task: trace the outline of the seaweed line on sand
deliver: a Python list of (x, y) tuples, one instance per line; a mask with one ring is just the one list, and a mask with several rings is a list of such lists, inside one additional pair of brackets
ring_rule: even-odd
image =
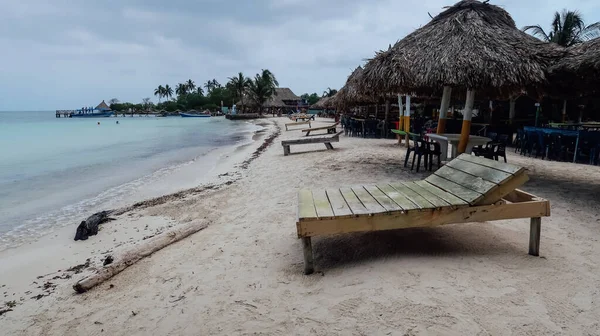
[(276, 122), (272, 122), (275, 127), (275, 130), (264, 140), (262, 145), (256, 149), (254, 153), (251, 156), (251, 157), (244, 161), (241, 165), (242, 169), (247, 169), (251, 162), (260, 156), (273, 142), (281, 133), (281, 128)]

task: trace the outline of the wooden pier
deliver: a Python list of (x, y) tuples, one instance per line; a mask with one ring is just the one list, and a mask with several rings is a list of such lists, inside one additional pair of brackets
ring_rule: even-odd
[(73, 110), (56, 110), (56, 118), (60, 118), (62, 117), (66, 118), (70, 118), (73, 113), (75, 113), (75, 111)]

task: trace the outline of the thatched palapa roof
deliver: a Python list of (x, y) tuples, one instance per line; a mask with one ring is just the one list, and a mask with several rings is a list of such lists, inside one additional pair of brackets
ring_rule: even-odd
[(387, 51), (379, 52), (365, 67), (365, 83), (360, 87), (365, 91), (390, 93), (414, 91), (426, 93), (433, 91), (440, 91), (445, 86), (482, 91), (495, 95), (508, 95), (513, 92), (520, 92), (523, 88), (538, 87), (546, 83), (545, 69), (565, 53), (563, 49), (537, 39), (519, 30), (510, 15), (502, 8), (475, 0), (463, 0), (450, 7), (432, 19), (429, 23), (403, 38)]
[(110, 107), (106, 104), (104, 100), (98, 105), (97, 105), (95, 109), (98, 110), (110, 110)]
[(290, 104), (295, 105), (302, 100), (299, 96), (295, 95), (290, 88), (276, 88), (276, 93), (265, 105), (265, 107), (283, 107), (290, 106)]
[(593, 94), (600, 93), (600, 38), (578, 44), (568, 49), (568, 55), (555, 65), (549, 69), (550, 84), (553, 88), (564, 96), (574, 96), (578, 93), (583, 94)]
[[(299, 102), (303, 99), (296, 95), (295, 95), (290, 88), (275, 88), (275, 95), (272, 96), (270, 100), (265, 103), (264, 107), (283, 107), (296, 106), (298, 102)], [(248, 106), (249, 105), (253, 105), (251, 101), (248, 97), (244, 97), (244, 104)], [(240, 101), (236, 103), (237, 106), (241, 106), (242, 102)]]
[(318, 102), (309, 107), (312, 109), (331, 109), (335, 108), (335, 99), (337, 95), (337, 92), (336, 94), (330, 97), (325, 97), (321, 98)]
[(348, 78), (345, 85), (336, 93), (334, 101), (335, 106), (343, 108), (348, 106), (366, 104), (370, 103), (374, 101), (370, 96), (364, 94), (364, 92), (360, 89), (363, 82), (363, 78), (362, 78), (364, 70), (360, 65), (354, 70)]

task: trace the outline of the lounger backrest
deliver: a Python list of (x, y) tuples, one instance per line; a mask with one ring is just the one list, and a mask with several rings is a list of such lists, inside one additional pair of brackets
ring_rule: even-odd
[(463, 200), (471, 205), (484, 205), (493, 204), (497, 202), (527, 181), (528, 177), (524, 168), (509, 164), (474, 156), (467, 154), (463, 154), (439, 169), (432, 175), (428, 177), (425, 181), (440, 189), (452, 194)]

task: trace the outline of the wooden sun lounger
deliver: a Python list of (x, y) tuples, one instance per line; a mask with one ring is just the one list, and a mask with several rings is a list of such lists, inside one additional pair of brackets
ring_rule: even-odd
[(439, 225), (523, 218), (531, 218), (530, 229), (529, 254), (539, 256), (541, 217), (550, 216), (550, 205), (548, 201), (517, 189), (527, 181), (528, 177), (524, 168), (508, 164), (464, 154), (450, 162), (423, 181), (387, 183), (322, 190), (300, 190), (299, 197), (297, 228), (298, 237), (302, 239), (304, 252), (305, 274), (314, 272), (311, 237), (323, 235), (420, 227), (430, 227)]
[(288, 127), (291, 126), (305, 125), (308, 124), (310, 129), (311, 125), (311, 122), (309, 121), (302, 121), (304, 122), (300, 122), (286, 123), (285, 125), (286, 131), (289, 131)]
[(332, 134), (336, 133), (336, 128), (338, 124), (339, 126), (339, 122), (336, 123), (331, 125), (321, 127), (304, 129), (303, 128), (302, 132), (306, 132), (306, 136), (309, 136), (311, 132), (315, 131), (326, 130), (327, 130), (327, 134)]
[(326, 136), (313, 137), (303, 138), (291, 140), (285, 140), (281, 142), (284, 152), (284, 156), (290, 155), (290, 145), (310, 144), (319, 143), (324, 143), (327, 149), (333, 150), (332, 142), (339, 142), (339, 135), (344, 132), (340, 132), (335, 134)]

